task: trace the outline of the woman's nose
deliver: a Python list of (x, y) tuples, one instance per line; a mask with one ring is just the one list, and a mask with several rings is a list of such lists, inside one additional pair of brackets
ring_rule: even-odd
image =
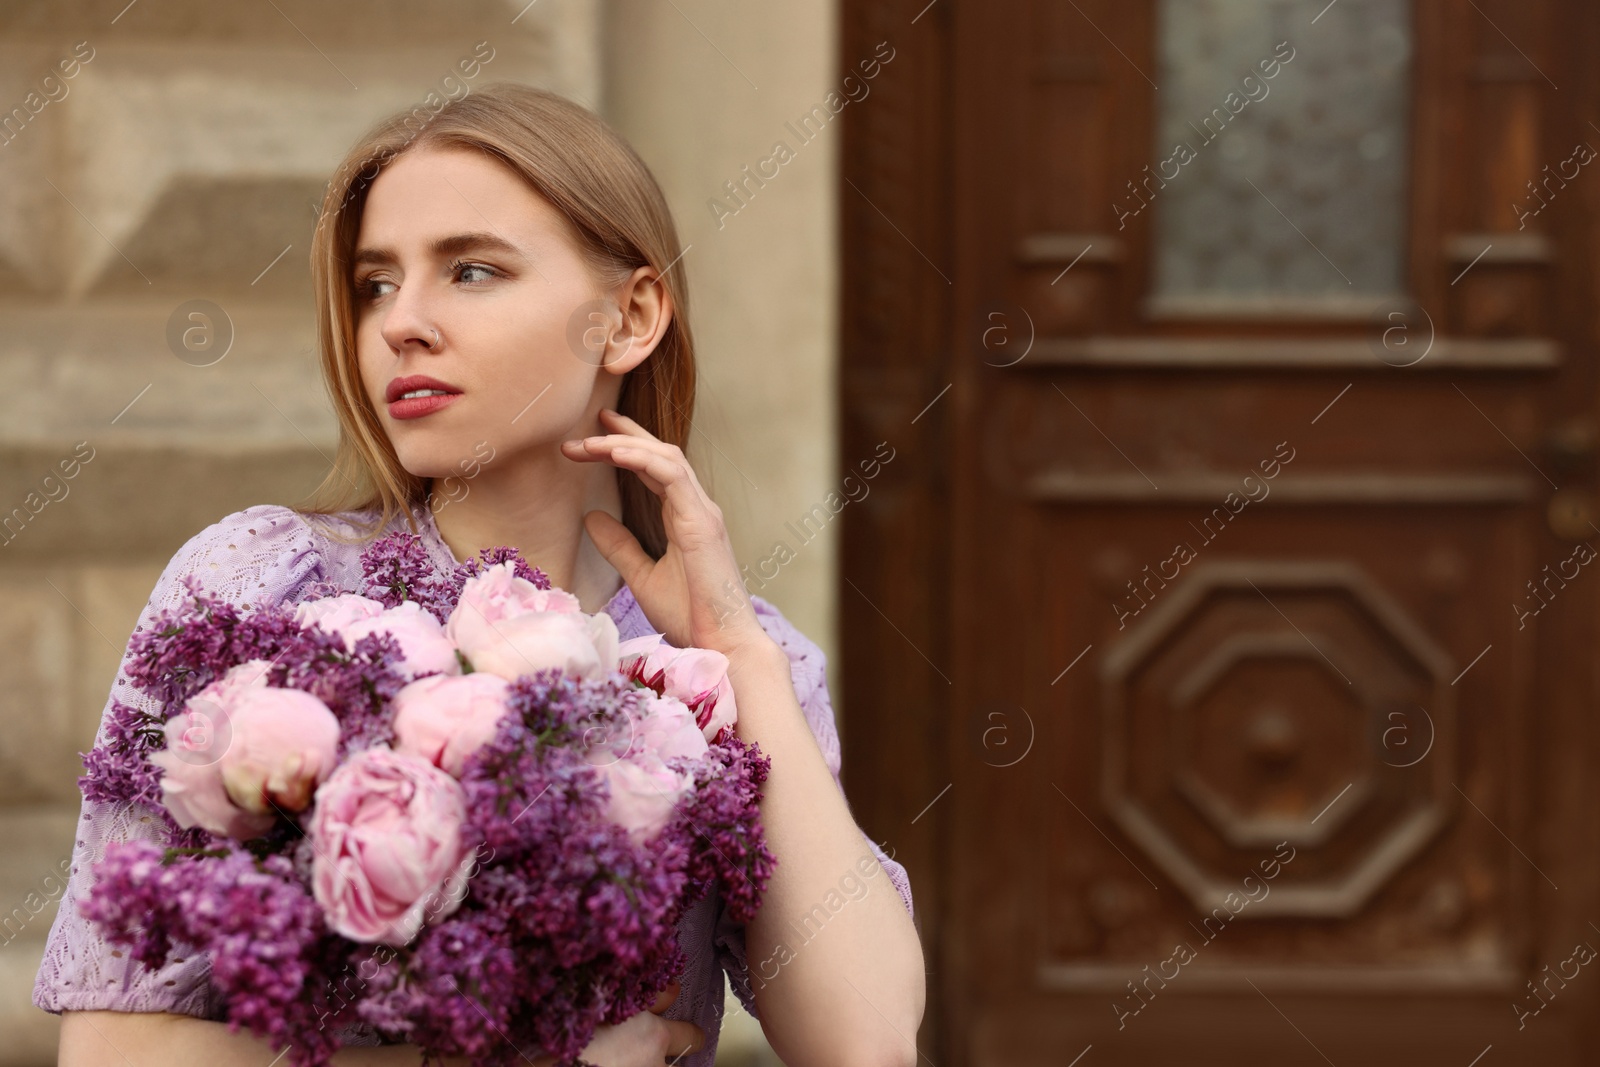
[(442, 338), (433, 316), (431, 304), (420, 290), (420, 286), (414, 284), (408, 289), (404, 284), (396, 291), (385, 316), (380, 332), (393, 352), (403, 354), (410, 345), (433, 351)]

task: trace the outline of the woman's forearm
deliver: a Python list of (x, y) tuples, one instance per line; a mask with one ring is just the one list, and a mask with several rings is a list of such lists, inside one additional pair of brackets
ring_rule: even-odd
[[(739, 708), (738, 735), (773, 758), (760, 807), (769, 845), (780, 860), (757, 915), (746, 927), (746, 950), (752, 985), (763, 1027), (781, 1059), (796, 1066), (911, 1063), (917, 1058), (914, 1043), (924, 1008), (925, 976), (920, 942), (904, 903), (869, 848), (823, 758), (795, 696), (787, 656), (776, 644), (756, 647), (729, 666)], [(867, 887), (860, 896), (841, 897), (841, 884)]]
[[(227, 1024), (172, 1013), (154, 1012), (69, 1011), (63, 1013), (58, 1064), (62, 1067), (99, 1067), (106, 1064), (120, 1064), (126, 1067), (171, 1067), (175, 1065), (204, 1064), (210, 1067), (267, 1067), (283, 1049), (272, 1047), (244, 1031), (230, 1033)], [(412, 1045), (343, 1048), (331, 1058), (336, 1067), (417, 1067), (423, 1062), (421, 1049)], [(448, 1056), (443, 1062), (451, 1067), (465, 1067), (467, 1060)]]

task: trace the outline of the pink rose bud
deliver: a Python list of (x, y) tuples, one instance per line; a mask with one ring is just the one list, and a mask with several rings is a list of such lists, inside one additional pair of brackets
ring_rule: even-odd
[(727, 678), (728, 660), (721, 652), (698, 648), (678, 649), (666, 644), (662, 634), (650, 634), (624, 642), (619, 649), (620, 670), (660, 694), (677, 698), (693, 712), (705, 738), (712, 742), (724, 728), (731, 728), (738, 718), (732, 684)]
[(216, 834), (242, 839), (260, 836), (272, 827), (279, 811), (302, 811), (316, 786), (333, 768), (339, 736), (338, 720), (320, 700), (299, 690), (266, 687), (266, 660), (253, 660), (237, 666), (186, 702), (185, 710), (165, 724), (167, 748), (151, 755), (151, 761), (165, 772), (161, 782), (165, 806), (182, 827), (200, 826)]
[(413, 941), (425, 923), (453, 914), (464, 898), (475, 857), (463, 844), (462, 825), (465, 819), (465, 793), (453, 778), (424, 759), (378, 746), (350, 755), (318, 790), (309, 834), (316, 846), (312, 868), (312, 891), (331, 929), (354, 941), (401, 946)]
[(315, 624), (327, 633), (339, 635), (350, 650), (361, 637), (377, 632), (389, 633), (398, 643), (401, 651), (400, 671), (412, 677), (436, 673), (459, 674), (461, 669), (453, 643), (445, 636), (443, 626), (416, 602), (407, 600), (394, 608), (386, 608), (380, 602), (353, 593), (301, 603), (296, 607), (295, 620), (303, 627)]
[(407, 685), (397, 692), (392, 703), (396, 752), (418, 756), (430, 762), (458, 778), (468, 756), (492, 739), (507, 711), (508, 681), (494, 674), (478, 671), (466, 675), (425, 677)]

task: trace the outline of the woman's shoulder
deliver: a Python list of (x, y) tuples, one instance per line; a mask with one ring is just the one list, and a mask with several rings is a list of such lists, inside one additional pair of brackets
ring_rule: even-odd
[(207, 593), (244, 608), (264, 601), (274, 605), (297, 600), (301, 590), (311, 582), (344, 578), (351, 559), (359, 557), (360, 545), (339, 540), (359, 533), (358, 520), (367, 517), (365, 511), (327, 515), (303, 513), (285, 505), (261, 504), (230, 513), (195, 533), (175, 553), (164, 569), (152, 599), (170, 601), (168, 607), (185, 598), (183, 579), (192, 574)]

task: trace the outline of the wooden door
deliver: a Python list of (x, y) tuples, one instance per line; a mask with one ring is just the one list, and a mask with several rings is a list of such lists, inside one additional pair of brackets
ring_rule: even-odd
[(840, 690), (850, 790), (866, 826), (910, 867), (932, 974), (922, 1054), (938, 1066), (1157, 1063), (1592, 1063), (1600, 1052), (1600, 896), (1595, 857), (1596, 592), (1595, 389), (1600, 13), (1578, 0), (913, 0), (848, 0), (840, 43), (847, 69), (887, 40), (895, 55), (844, 119), (842, 459), (847, 470), (886, 440), (898, 454), (844, 530)]

